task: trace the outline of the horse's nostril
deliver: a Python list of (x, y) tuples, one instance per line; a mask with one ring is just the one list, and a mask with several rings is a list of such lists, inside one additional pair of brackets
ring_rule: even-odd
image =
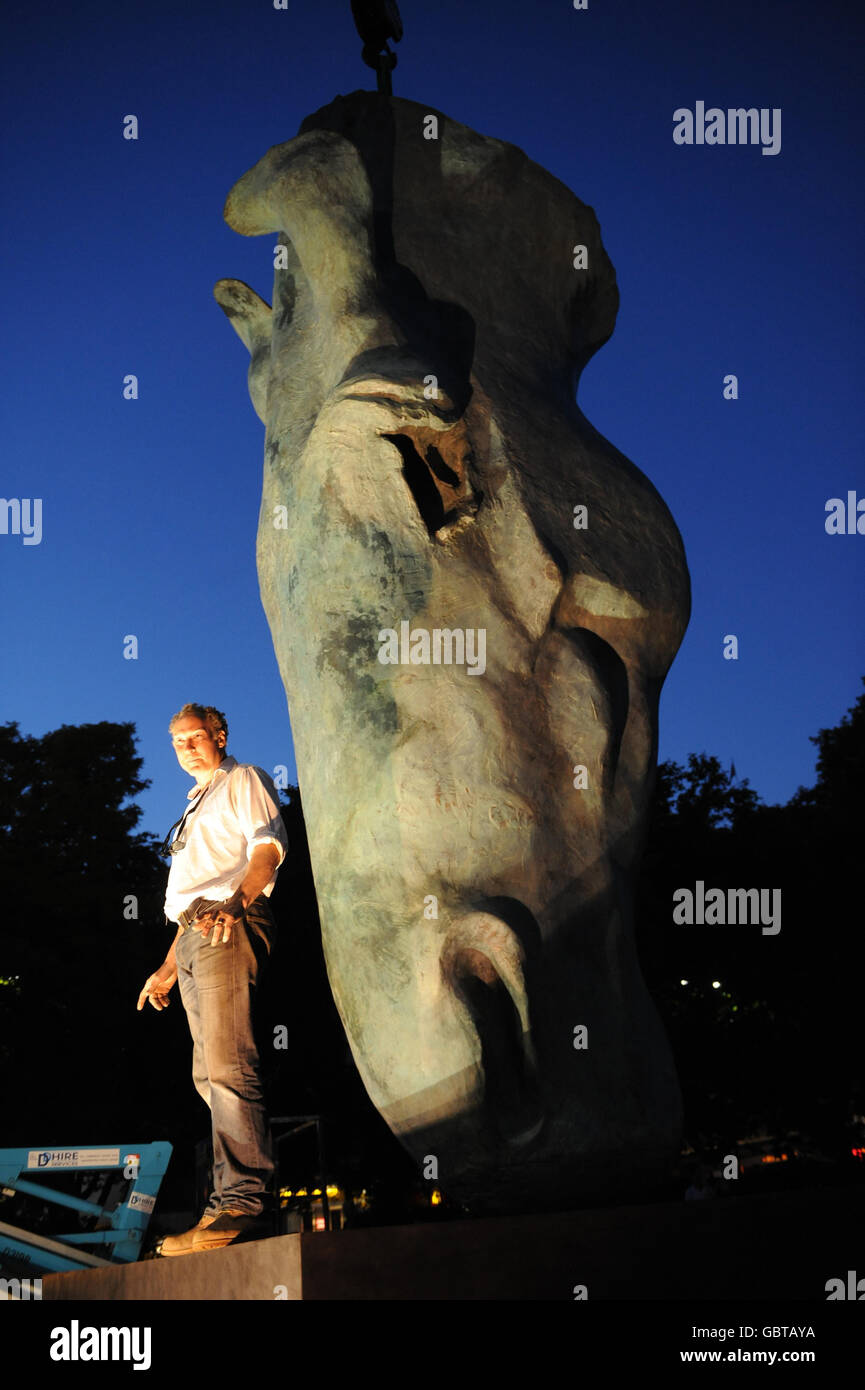
[(485, 966), (466, 954), (457, 962), (462, 970), (455, 983), (471, 1017), (481, 1045), (481, 1061), (484, 1077), (484, 1105), (490, 1122), (505, 1140), (526, 1143), (541, 1130), (543, 1116), (534, 1069), (526, 1053), (519, 1015), (508, 990), (488, 960)]
[(487, 985), (498, 985), (504, 987), (502, 982), (495, 968), (489, 958), (483, 952), (470, 948), (464, 948), (458, 953), (454, 963), (456, 976), (459, 979), (475, 978)]
[(464, 920), (453, 936), (443, 956), (443, 969), (452, 989), (466, 1009), (480, 1043), (484, 1088), (484, 1106), (491, 1126), (509, 1143), (528, 1144), (541, 1130), (544, 1116), (528, 1027), (528, 1009), (521, 963), (521, 946), (507, 925), (492, 914), (476, 913)]

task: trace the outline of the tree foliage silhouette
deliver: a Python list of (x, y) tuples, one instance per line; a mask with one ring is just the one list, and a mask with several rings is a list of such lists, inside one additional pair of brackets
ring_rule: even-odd
[(164, 1084), (167, 1047), (156, 1057), (143, 1053), (134, 1034), (136, 993), (159, 956), (163, 869), (151, 836), (135, 831), (142, 812), (132, 799), (149, 785), (142, 777), (131, 724), (101, 723), (62, 727), (39, 738), (21, 735), (16, 722), (0, 727), (0, 869), (9, 892), (0, 923), (0, 999), (0, 1088), (3, 1094), (2, 1143), (99, 1143), (116, 1129), (132, 1127), (129, 1137), (158, 1123), (157, 1078)]
[[(858, 791), (865, 766), (865, 694), (834, 728), (821, 731), (812, 740), (818, 748), (816, 785), (800, 789), (785, 806), (764, 806), (752, 789), (707, 754), (691, 755), (685, 768), (671, 762), (659, 765), (638, 899), (638, 940), (644, 972), (670, 1035), (685, 1097), (687, 1134), (695, 1145), (730, 1144), (756, 1130), (804, 1132), (822, 1152), (844, 1153), (850, 1115), (865, 1111), (861, 1049), (857, 1041), (862, 953), (857, 878), (861, 825)], [(763, 936), (760, 926), (684, 927), (672, 923), (672, 896), (677, 887), (693, 889), (698, 879), (708, 888), (755, 887), (781, 890), (782, 922), (778, 936)]]

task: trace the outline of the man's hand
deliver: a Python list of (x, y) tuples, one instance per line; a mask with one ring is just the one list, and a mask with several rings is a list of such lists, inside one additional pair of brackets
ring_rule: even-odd
[(272, 843), (268, 842), (256, 846), (249, 858), (247, 872), (241, 884), (227, 901), (215, 904), (191, 925), (191, 929), (198, 931), (206, 938), (212, 932), (211, 945), (229, 941), (233, 927), (243, 916), (245, 910), (258, 896), (271, 879), (280, 861), (280, 850)]
[(232, 927), (243, 915), (245, 907), (241, 891), (239, 888), (228, 900), (215, 906), (205, 913), (193, 923), (191, 929), (200, 932), (205, 938), (213, 931), (210, 943), (213, 947), (223, 941), (227, 943), (230, 939)]
[(165, 961), (148, 979), (139, 996), (136, 1010), (140, 1011), (148, 1000), (155, 1009), (161, 1011), (169, 1005), (169, 992), (176, 981), (178, 974), (176, 966), (169, 961)]

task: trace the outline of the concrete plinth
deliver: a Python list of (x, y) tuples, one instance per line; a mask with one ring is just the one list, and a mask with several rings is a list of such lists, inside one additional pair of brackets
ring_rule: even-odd
[(284, 1236), (214, 1252), (48, 1277), (42, 1282), (44, 1300), (237, 1300), (574, 1300), (576, 1286), (585, 1286), (588, 1300), (826, 1300), (826, 1282), (862, 1265), (865, 1188), (843, 1189), (537, 1215)]

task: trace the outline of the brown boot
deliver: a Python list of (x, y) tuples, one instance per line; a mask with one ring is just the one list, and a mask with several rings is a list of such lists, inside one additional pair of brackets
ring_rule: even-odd
[(252, 1215), (247, 1213), (228, 1210), (220, 1213), (216, 1221), (209, 1224), (209, 1229), (199, 1230), (193, 1233), (192, 1251), (195, 1253), (218, 1249), (232, 1243), (265, 1238), (273, 1234), (272, 1219), (266, 1214)]
[(172, 1256), (181, 1255), (192, 1252), (194, 1238), (216, 1220), (219, 1213), (206, 1213), (194, 1227), (182, 1233), (165, 1237), (157, 1248), (157, 1253), (161, 1256)]

